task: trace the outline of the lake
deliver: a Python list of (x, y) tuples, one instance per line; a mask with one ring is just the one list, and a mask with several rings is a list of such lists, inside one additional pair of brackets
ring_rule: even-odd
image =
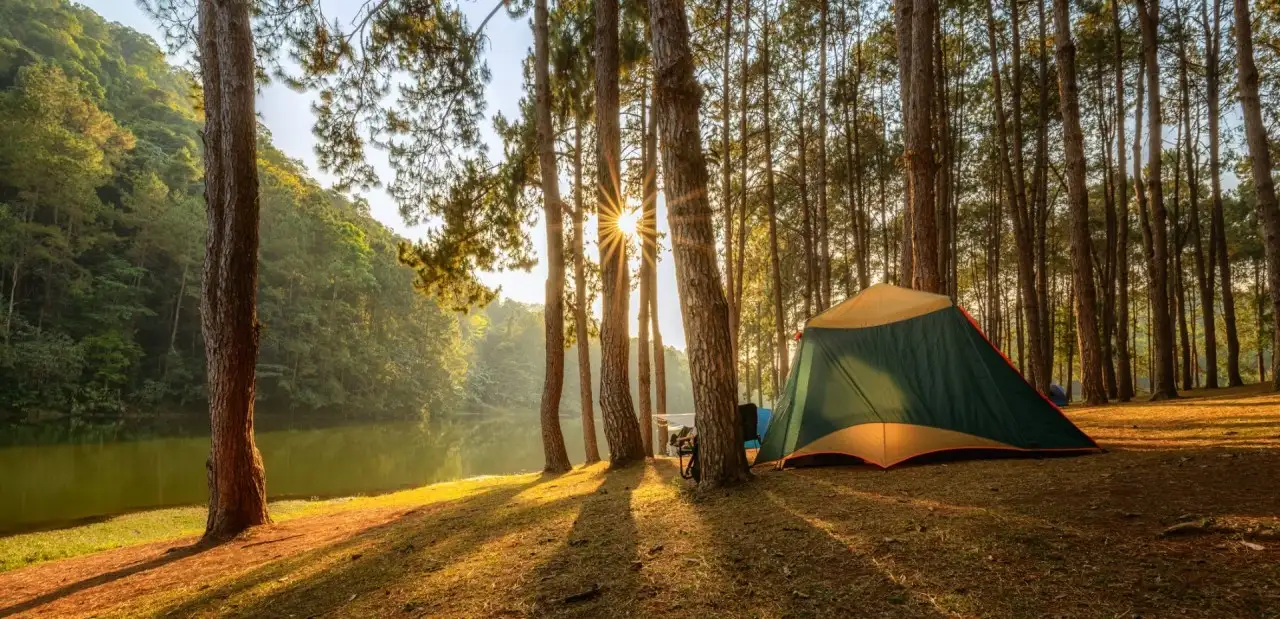
[[(437, 424), (402, 422), (259, 432), (256, 441), (264, 459), (268, 494), (272, 499), (346, 496), (378, 493), (473, 476), (541, 470), (543, 462), (539, 428), (535, 416), (481, 422)], [(0, 447), (0, 534), (57, 526), (85, 519), (159, 507), (204, 504), (207, 500), (205, 465), (209, 447), (208, 436)], [(571, 461), (583, 462), (581, 423), (576, 418), (561, 420)]]

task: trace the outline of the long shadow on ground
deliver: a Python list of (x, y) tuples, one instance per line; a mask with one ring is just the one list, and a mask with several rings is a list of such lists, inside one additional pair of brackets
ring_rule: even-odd
[(705, 535), (711, 547), (708, 565), (695, 575), (715, 592), (705, 600), (710, 607), (702, 611), (708, 616), (728, 614), (777, 617), (942, 617), (926, 600), (901, 584), (879, 564), (875, 552), (839, 538), (793, 511), (779, 496), (780, 492), (767, 476), (773, 474), (757, 470), (759, 478), (743, 487), (691, 497), (693, 510), (706, 528)]
[[(630, 606), (636, 597), (650, 592), (641, 591), (637, 542), (637, 528), (631, 506), (633, 493), (644, 477), (646, 464), (636, 463), (627, 467), (610, 471), (599, 488), (581, 500), (579, 511), (563, 544), (534, 571), (520, 589), (526, 601), (525, 611), (532, 616), (597, 617), (621, 613)], [(554, 539), (546, 536), (539, 543)]]
[(863, 539), (882, 547), (881, 564), (950, 614), (1019, 617), (1059, 616), (1266, 617), (1280, 606), (1280, 564), (1272, 552), (1254, 552), (1240, 542), (1250, 534), (1241, 530), (1182, 536), (1161, 535), (1170, 523), (1216, 517), (1225, 522), (1246, 513), (1273, 518), (1280, 512), (1280, 499), (1269, 488), (1280, 473), (1280, 458), (1274, 452), (1226, 453), (1219, 450), (1184, 450), (1172, 452), (1125, 452), (1069, 459), (958, 462), (942, 466), (874, 472), (837, 467), (783, 472), (805, 480), (778, 498), (807, 521), (824, 522), (841, 539)]
[[(525, 483), (497, 487), (466, 498), (412, 510), (395, 520), (366, 530), (344, 541), (270, 563), (241, 575), (159, 612), (161, 616), (182, 617), (201, 616), (302, 617), (315, 616), (340, 610), (358, 599), (385, 588), (410, 575), (428, 573), (440, 569), (444, 559), (465, 552), (484, 542), (486, 533), (499, 529), (477, 526), (493, 518), (502, 518), (502, 506), (518, 494), (548, 480), (544, 478)], [(245, 595), (260, 587), (269, 589), (262, 595)]]
[(32, 610), (74, 594), (111, 583), (124, 578), (164, 566), (181, 559), (195, 555), (209, 548), (198, 544), (192, 545), (172, 548), (164, 554), (149, 560), (136, 563), (63, 586), (49, 592), (17, 604), (0, 609), (0, 618)]

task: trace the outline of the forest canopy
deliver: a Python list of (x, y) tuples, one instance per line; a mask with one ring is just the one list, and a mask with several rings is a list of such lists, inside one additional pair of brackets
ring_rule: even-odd
[[(0, 3), (0, 309), (0, 424), (26, 424), (69, 419), (74, 423), (109, 424), (124, 419), (175, 419), (201, 423), (205, 418), (203, 349), (198, 300), (205, 227), (201, 162), (199, 89), (193, 75), (170, 64), (162, 50), (148, 37), (64, 0), (5, 0)], [(261, 414), (295, 419), (419, 418), (469, 414), (535, 416), (543, 371), (542, 308), (503, 300), (462, 315), (413, 288), (414, 272), (398, 261), (403, 240), (371, 216), (366, 202), (318, 184), (301, 164), (272, 146), (269, 130), (260, 124), (261, 227), (259, 313), (262, 328), (257, 394)], [(667, 348), (671, 411), (692, 410), (687, 364), (680, 352)], [(577, 364), (568, 363), (562, 416), (578, 415)], [(593, 340), (593, 364), (599, 364), (599, 346)]]

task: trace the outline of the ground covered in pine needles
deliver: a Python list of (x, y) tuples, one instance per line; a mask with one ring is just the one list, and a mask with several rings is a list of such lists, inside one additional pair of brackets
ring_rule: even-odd
[(1068, 410), (1068, 414), (1110, 452), (1073, 458), (961, 461), (878, 470), (851, 466), (775, 471), (760, 466), (755, 481), (739, 489), (702, 494), (690, 493), (670, 459), (613, 471), (594, 465), (557, 477), (527, 475), (471, 480), (356, 501), (346, 508), (295, 517), (207, 551), (190, 547), (191, 538), (143, 544), (0, 573), (0, 616), (489, 617), (1280, 617), (1280, 397), (1252, 387), (1160, 403)]

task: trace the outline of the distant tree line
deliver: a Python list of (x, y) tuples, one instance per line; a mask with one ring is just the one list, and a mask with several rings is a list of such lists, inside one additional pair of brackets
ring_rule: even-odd
[[(199, 308), (205, 231), (200, 136), (200, 94), (189, 74), (170, 65), (153, 40), (128, 28), (108, 23), (90, 10), (58, 0), (5, 0), (0, 3), (0, 339), (0, 423), (34, 423), (69, 419), (88, 424), (114, 423), (124, 418), (206, 417), (205, 355)], [(347, 420), (476, 414), (535, 415), (544, 370), (541, 308), (504, 301), (463, 314), (413, 289), (414, 272), (399, 263), (403, 240), (369, 215), (367, 204), (315, 183), (302, 165), (273, 148), (265, 128), (259, 127), (258, 175), (261, 199), (261, 257), (258, 299), (261, 351), (256, 367), (258, 409), (268, 415)], [(674, 405), (690, 409), (687, 363), (678, 351), (667, 349)], [(575, 362), (563, 370), (570, 386), (561, 414), (574, 416), (581, 410)], [(592, 342), (592, 362), (599, 365), (599, 346)]]

